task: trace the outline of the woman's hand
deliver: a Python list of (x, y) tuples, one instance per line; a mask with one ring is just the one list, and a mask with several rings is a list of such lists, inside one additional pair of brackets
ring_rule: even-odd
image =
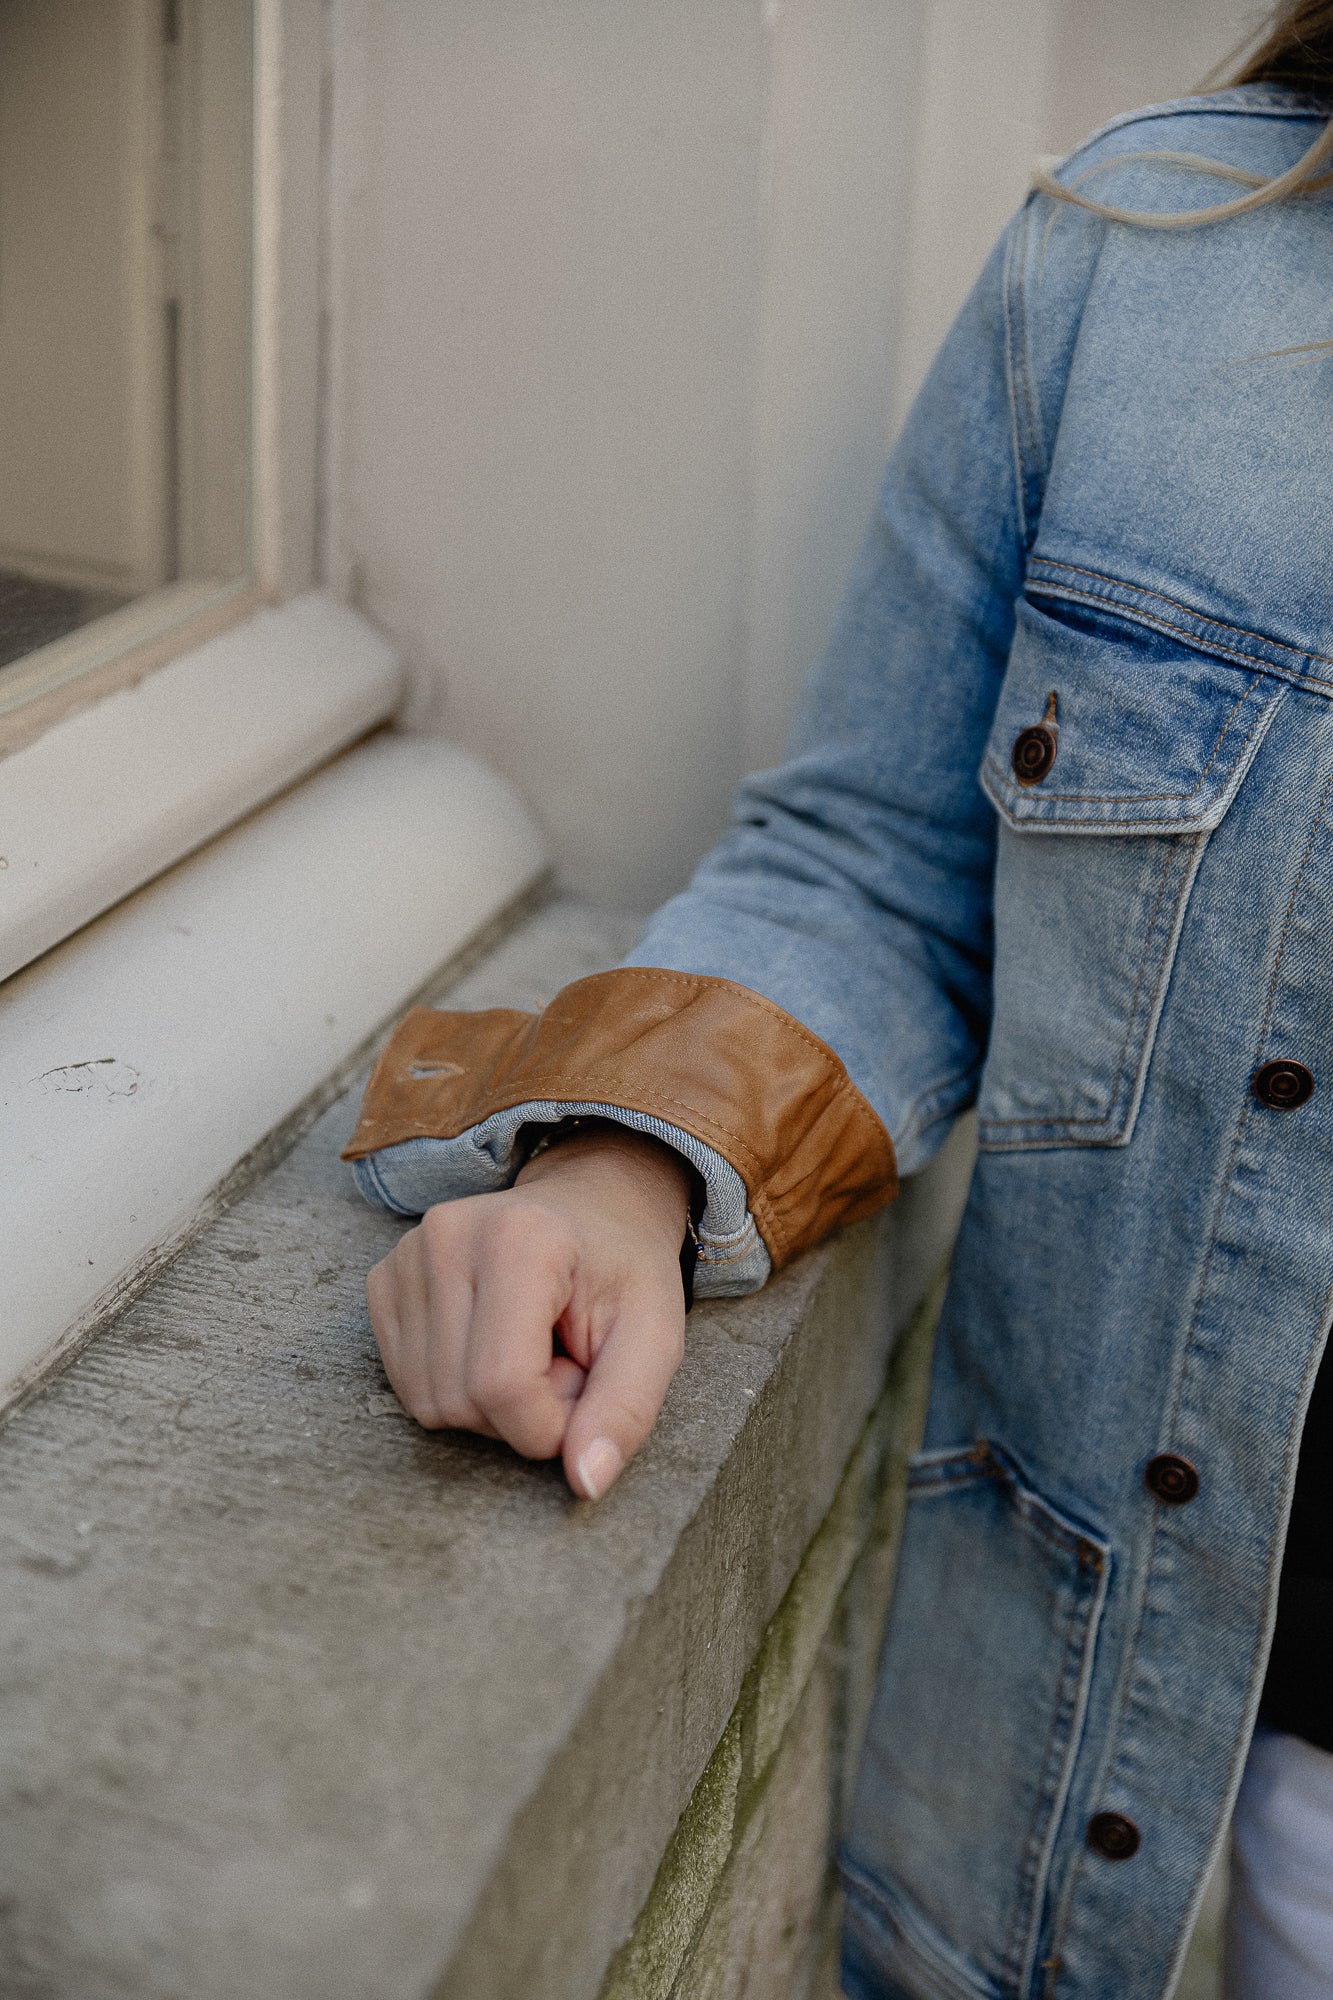
[(684, 1349), (684, 1303), (679, 1261), (690, 1201), (690, 1170), (678, 1154), (654, 1139), (606, 1123), (568, 1136), (529, 1162), (509, 1191), (463, 1199), (432, 1208), (367, 1275), (367, 1294), (373, 1328), (390, 1381), (404, 1408), (424, 1426), (462, 1428), (503, 1439), (527, 1458), (561, 1457), (572, 1489), (591, 1500), (604, 1494), (651, 1430)]

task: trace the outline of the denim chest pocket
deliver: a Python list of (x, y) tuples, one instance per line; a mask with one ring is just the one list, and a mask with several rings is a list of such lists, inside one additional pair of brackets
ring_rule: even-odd
[(1145, 627), (1068, 604), (1052, 613), (1024, 602), (980, 777), (1000, 819), (995, 885), (994, 1013), (979, 1100), (979, 1140), (988, 1150), (1127, 1143), (1132, 1134), (1192, 884), (1207, 841), (1229, 808), (1285, 695), (1284, 680), (1180, 645)]

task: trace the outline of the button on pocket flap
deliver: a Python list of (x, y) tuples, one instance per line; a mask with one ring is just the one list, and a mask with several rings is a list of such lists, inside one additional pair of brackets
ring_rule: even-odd
[(1203, 832), (1215, 828), (1225, 813), (1287, 689), (1282, 680), (1184, 647), (1145, 627), (1076, 606), (1060, 606), (1057, 617), (1024, 601), (981, 774), (984, 789), (1007, 823), (1015, 829), (1104, 834)]

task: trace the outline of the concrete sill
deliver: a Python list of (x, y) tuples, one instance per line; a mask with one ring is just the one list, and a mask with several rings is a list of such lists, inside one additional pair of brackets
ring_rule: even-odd
[(196, 1226), (224, 1182), (401, 1008), (418, 987), (533, 883), (545, 866), (541, 841), (511, 790), (477, 762), (445, 742), (382, 734), (354, 748), (0, 986), (0, 1245), (0, 1405), (13, 1400), (131, 1295)]
[[(401, 1226), (358, 1201), (336, 1154), (355, 1112), (351, 1092), (8, 1426), (0, 1462), (0, 1641), (7, 1713), (0, 1778), (0, 1955), (9, 1991), (108, 2000), (232, 2000), (241, 1992), (283, 2000), (573, 2000), (671, 1992), (663, 1941), (694, 1921), (669, 1878), (635, 1929), (682, 1813), (706, 1769), (718, 1802), (704, 1824), (734, 1826), (753, 1761), (775, 1743), (864, 1530), (861, 1494), (884, 1452), (866, 1429), (890, 1351), (952, 1239), (969, 1165), (962, 1133), (887, 1217), (808, 1257), (754, 1298), (696, 1310), (685, 1361), (651, 1444), (601, 1507), (574, 1502), (554, 1468), (528, 1466), (486, 1442), (423, 1433), (398, 1413), (377, 1364), (364, 1310), (363, 1274)], [(456, 1005), (530, 1005), (623, 952), (633, 926), (559, 904), (532, 918), (457, 988)], [(786, 1681), (753, 1675), (766, 1629), (791, 1589), (825, 1611), (776, 1641)]]

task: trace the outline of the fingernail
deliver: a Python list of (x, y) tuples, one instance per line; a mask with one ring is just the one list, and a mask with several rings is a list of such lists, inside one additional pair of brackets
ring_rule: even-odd
[(580, 1456), (576, 1464), (576, 1475), (586, 1497), (596, 1501), (608, 1490), (623, 1468), (624, 1462), (622, 1453), (610, 1439), (600, 1438), (593, 1441)]

